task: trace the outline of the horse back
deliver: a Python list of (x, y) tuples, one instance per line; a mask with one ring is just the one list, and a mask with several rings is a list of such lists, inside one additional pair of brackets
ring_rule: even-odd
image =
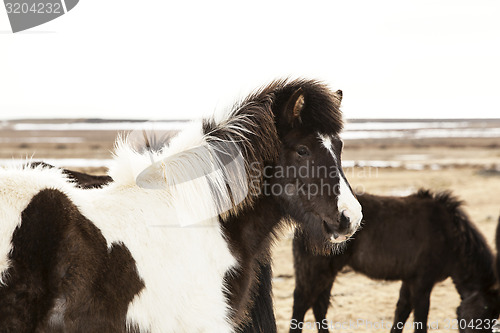
[(353, 240), (347, 244), (346, 254), (349, 255), (349, 265), (354, 269), (376, 279), (395, 280), (407, 279), (417, 275), (420, 270), (425, 269), (433, 274), (435, 279), (444, 279), (447, 261), (443, 258), (453, 256), (451, 244), (453, 240), (446, 236), (452, 234), (453, 224), (453, 216), (450, 215), (445, 206), (433, 198), (414, 195), (403, 197), (393, 197), (364, 194), (357, 197), (363, 207), (364, 223), (361, 230), (356, 233)]

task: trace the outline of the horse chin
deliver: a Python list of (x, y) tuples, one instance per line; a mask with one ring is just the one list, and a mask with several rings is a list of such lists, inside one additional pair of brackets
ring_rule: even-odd
[(306, 246), (310, 252), (316, 255), (328, 256), (329, 255), (336, 254), (344, 252), (346, 242), (335, 242), (335, 243), (331, 241), (333, 235), (324, 233), (309, 233), (305, 232), (306, 240)]
[(294, 221), (300, 221), (296, 225), (300, 233), (304, 234), (306, 241), (306, 246), (310, 252), (319, 255), (329, 255), (341, 252), (343, 252), (345, 242), (353, 234), (335, 234), (329, 230), (325, 230), (323, 224), (323, 220), (318, 214), (312, 213), (305, 213), (307, 214), (291, 216)]
[(336, 238), (335, 239), (334, 235), (331, 235), (329, 240), (330, 240), (331, 243), (338, 244), (344, 243), (346, 241), (352, 236), (350, 235), (341, 235)]
[(346, 247), (346, 243), (345, 241), (341, 242), (335, 242), (327, 241), (322, 248), (318, 248), (314, 251), (319, 255), (327, 256), (341, 254), (345, 251)]

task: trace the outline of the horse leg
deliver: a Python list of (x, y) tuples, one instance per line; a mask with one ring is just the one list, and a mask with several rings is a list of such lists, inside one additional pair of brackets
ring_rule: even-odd
[(336, 274), (336, 272), (331, 278), (331, 280), (325, 282), (326, 286), (317, 296), (315, 301), (313, 305), (313, 311), (315, 319), (318, 324), (318, 333), (329, 333), (327, 326), (323, 327), (323, 322), (326, 318), (326, 314), (330, 303), (330, 299), (331, 291)]
[(434, 284), (427, 284), (421, 283), (413, 285), (411, 292), (411, 297), (412, 303), (414, 310), (414, 332), (423, 333), (427, 333), (427, 325), (428, 315), (430, 304), (430, 295)]
[(260, 270), (257, 294), (255, 296), (254, 303), (250, 312), (251, 322), (244, 328), (240, 330), (243, 333), (266, 332), (273, 333), (277, 332), (276, 324), (273, 307), (272, 292), (272, 270), (271, 263), (260, 263)]
[(303, 322), (305, 314), (310, 307), (315, 307), (314, 311), (317, 322), (325, 318), (329, 302), (330, 292), (336, 273), (342, 267), (332, 269), (332, 262), (335, 266), (334, 257), (314, 255), (309, 252), (305, 247), (304, 241), (300, 236), (296, 236), (293, 243), (295, 275), (295, 283), (293, 313), (290, 325), (290, 332), (301, 332), (301, 326)]
[(406, 281), (403, 281), (401, 286), (400, 293), (395, 312), (394, 320), (393, 325), (391, 329), (391, 333), (402, 333), (404, 325), (408, 318), (412, 310), (411, 297), (410, 283)]
[[(292, 320), (292, 324), (290, 330), (291, 333), (301, 332), (302, 331), (299, 327), (293, 328), (303, 322), (305, 314), (309, 308), (313, 307), (314, 315), (317, 323), (322, 324), (320, 323), (325, 319), (327, 310), (329, 305), (330, 293), (336, 274), (332, 274), (332, 276), (327, 279), (326, 277), (319, 279), (314, 275), (312, 275), (307, 286), (297, 283), (294, 292), (294, 300)], [(319, 329), (319, 333), (328, 332), (327, 328), (322, 329), (321, 324)]]

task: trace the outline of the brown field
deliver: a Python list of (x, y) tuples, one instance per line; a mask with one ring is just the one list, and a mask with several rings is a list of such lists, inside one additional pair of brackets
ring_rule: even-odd
[[(467, 202), (465, 209), (493, 247), (494, 233), (500, 211), (500, 138), (476, 139), (443, 139), (414, 141), (376, 140), (346, 141), (344, 151), (343, 160), (355, 160), (396, 161), (402, 163), (402, 167), (392, 168), (360, 167), (346, 168), (345, 172), (352, 186), (358, 191), (392, 195), (407, 194), (422, 187), (438, 190), (450, 190)], [(390, 326), (399, 292), (400, 282), (375, 281), (346, 269), (338, 278), (334, 285), (328, 318), (334, 322), (356, 321), (360, 320), (371, 322), (375, 325), (362, 325), (357, 329), (347, 329), (346, 332), (389, 332), (388, 326), (382, 328), (376, 327), (383, 323)], [(34, 155), (34, 159), (55, 158), (112, 158), (110, 153), (116, 131), (101, 131), (57, 132), (59, 136), (84, 138), (83, 142), (63, 143), (39, 143), (35, 141), (25, 142), (24, 138), (51, 136), (55, 133), (43, 132), (9, 131), (3, 129), (0, 144), (0, 158), (23, 157)], [(294, 282), (291, 249), (291, 230), (286, 230), (274, 249), (274, 300), (279, 332), (287, 332), (292, 309)], [(459, 303), (459, 298), (451, 282), (449, 278), (435, 286), (432, 296), (429, 322), (444, 325), (445, 321), (455, 318), (455, 310)], [(80, 171), (101, 174), (105, 172), (105, 168), (84, 168)], [(310, 311), (305, 319), (310, 322), (315, 321)], [(439, 329), (444, 332), (457, 331)]]

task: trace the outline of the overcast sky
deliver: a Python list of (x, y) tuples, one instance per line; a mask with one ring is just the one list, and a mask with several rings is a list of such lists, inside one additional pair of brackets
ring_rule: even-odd
[(164, 119), (194, 118), (211, 112), (217, 107), (275, 78), (285, 76), (315, 78), (325, 81), (333, 88), (344, 90), (343, 112), (347, 118), (500, 118), (500, 1), (309, 1), (165, 1), (81, 0), (74, 9), (55, 20), (22, 33), (12, 34), (4, 6), (0, 8), (0, 119), (31, 117), (82, 117)]

